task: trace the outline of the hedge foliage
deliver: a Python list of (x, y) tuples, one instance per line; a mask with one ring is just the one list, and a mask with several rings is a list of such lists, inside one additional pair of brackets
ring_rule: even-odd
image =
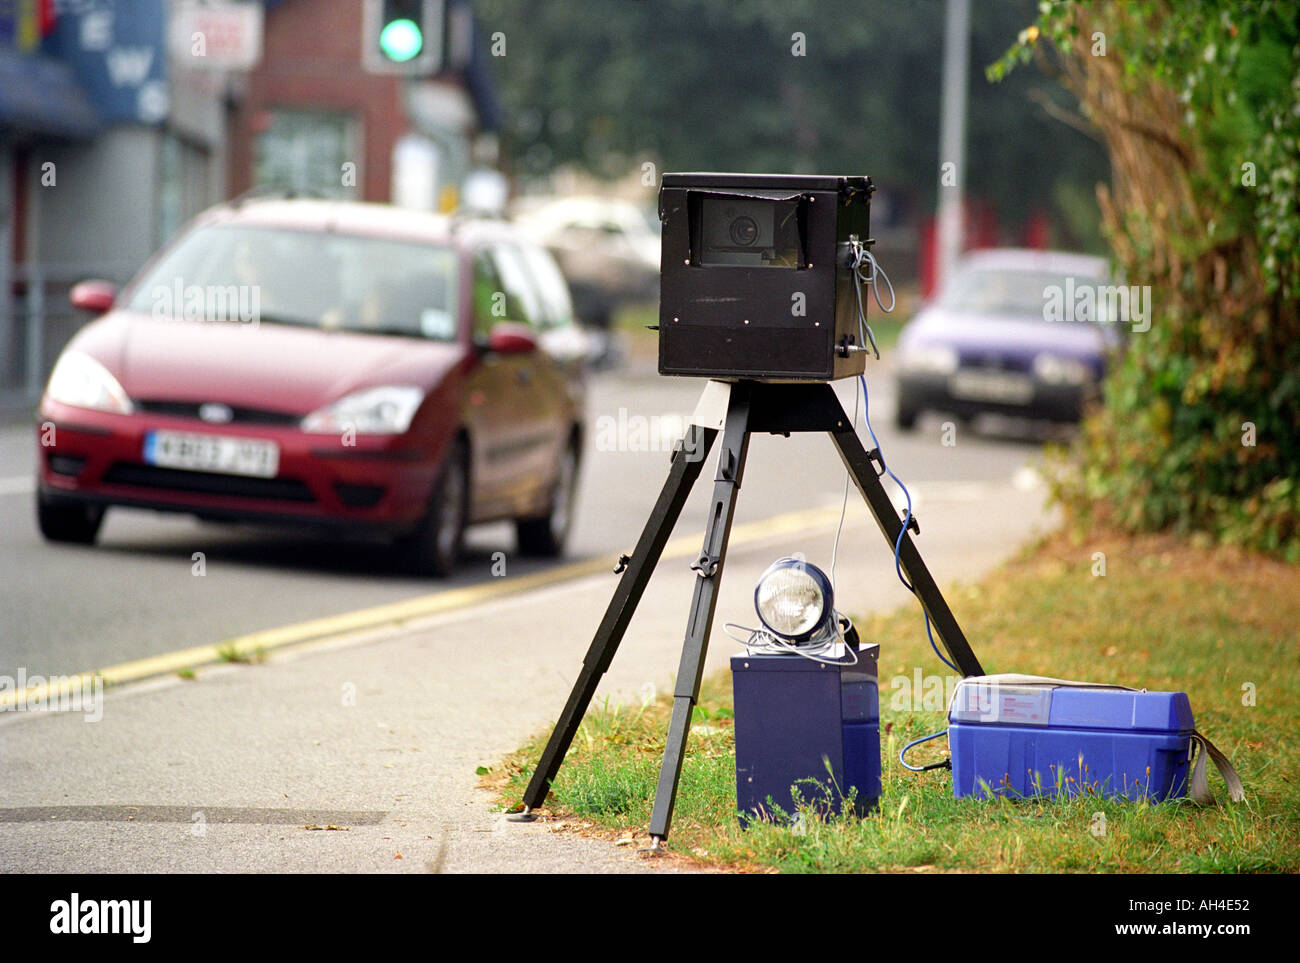
[(1038, 20), (988, 72), (992, 80), (1031, 58), (1061, 75), (1111, 156), (1112, 182), (1097, 189), (1117, 276), (1151, 289), (1151, 328), (1132, 337), (1109, 371), (1100, 407), (1086, 419), (1077, 443), (1051, 458), (1054, 494), (1078, 527), (1100, 520), (1134, 531), (1203, 532), (1216, 539), (1300, 560), (1300, 108), (1300, 20), (1292, 3), (1267, 0), (1144, 0), (1122, 4), (1044, 0)]

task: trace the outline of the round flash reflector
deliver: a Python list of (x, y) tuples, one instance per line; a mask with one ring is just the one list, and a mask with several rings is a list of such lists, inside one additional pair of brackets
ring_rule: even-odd
[(767, 569), (757, 583), (755, 594), (755, 606), (762, 624), (774, 634), (792, 641), (806, 641), (828, 625), (833, 617), (833, 598), (829, 579), (821, 570), (805, 562), (792, 558), (782, 558)]

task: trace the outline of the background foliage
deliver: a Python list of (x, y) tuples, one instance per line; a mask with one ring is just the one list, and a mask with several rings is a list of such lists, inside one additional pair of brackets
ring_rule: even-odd
[[(1055, 490), (1079, 526), (1107, 520), (1131, 530), (1196, 531), (1300, 560), (1300, 160), (1300, 18), (1288, 0), (1134, 0), (1124, 3), (1010, 0), (973, 5), (967, 184), (971, 195), (988, 199), (1008, 226), (1046, 205), (1059, 228), (1057, 243), (1087, 247), (1099, 213), (1118, 271), (1130, 284), (1151, 287), (1152, 328), (1134, 336), (1108, 377), (1103, 408), (1087, 421), (1079, 444), (1055, 465)], [(483, 32), (503, 35), (507, 54), (494, 63), (508, 111), (505, 146), (524, 180), (572, 164), (611, 177), (651, 160), (659, 169), (867, 172), (926, 213), (933, 209), (938, 164), (938, 120), (944, 6), (937, 0), (736, 0), (609, 0), (586, 5), (533, 0), (477, 0)], [(982, 68), (1020, 37), (985, 76)], [(803, 36), (805, 56), (792, 55), (797, 34)], [(1032, 61), (1041, 70), (1008, 69)]]
[[(1040, 61), (1056, 67), (1105, 141), (1113, 169), (1112, 186), (1098, 188), (1104, 226), (1118, 266), (1129, 283), (1152, 287), (1151, 331), (1131, 336), (1129, 350), (1108, 378), (1103, 407), (1088, 421), (1076, 450), (1057, 462), (1056, 491), (1078, 523), (1107, 519), (1131, 530), (1197, 531), (1300, 561), (1300, 184), (1300, 23), (1294, 4), (1254, 0), (1159, 0), (1094, 6), (1070, 0), (1042, 2), (1040, 19), (989, 73), (994, 79), (1038, 49)], [(1094, 53), (1099, 34), (1106, 42), (1105, 56)]]
[[(506, 55), (492, 61), (508, 113), (503, 147), (524, 180), (572, 163), (603, 176), (620, 175), (650, 160), (662, 170), (716, 170), (870, 174), (881, 185), (911, 193), (921, 211), (932, 211), (939, 171), (938, 141), (944, 5), (940, 0), (602, 0), (590, 3), (558, 3), (551, 0), (475, 0), (483, 36), (503, 35)], [(1025, 70), (998, 86), (985, 79), (982, 66), (998, 56), (1034, 16), (1033, 0), (1003, 0), (972, 5), (967, 186), (972, 195), (990, 200), (1006, 224), (1016, 225), (1035, 208), (1047, 208), (1068, 242), (1102, 249), (1092, 188), (1107, 173), (1104, 152), (1095, 141), (1052, 120), (1048, 112), (1074, 103), (1056, 79)], [(803, 56), (794, 55), (797, 34), (803, 37)]]

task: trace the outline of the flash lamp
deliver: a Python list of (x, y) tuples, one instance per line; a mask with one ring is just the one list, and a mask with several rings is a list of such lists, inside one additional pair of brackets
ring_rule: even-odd
[(792, 556), (776, 560), (760, 577), (755, 588), (755, 606), (762, 625), (773, 634), (796, 644), (819, 642), (834, 634), (833, 590), (829, 578), (817, 567)]

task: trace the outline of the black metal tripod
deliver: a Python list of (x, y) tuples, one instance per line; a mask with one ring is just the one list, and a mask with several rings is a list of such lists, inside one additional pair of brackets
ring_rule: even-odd
[[(650, 825), (653, 847), (657, 850), (669, 832), (693, 709), (698, 698), (730, 530), (751, 433), (829, 432), (845, 465), (892, 549), (902, 524), (879, 478), (885, 469), (878, 450), (867, 452), (829, 383), (779, 384), (741, 381), (730, 386), (722, 443), (702, 551), (691, 567), (697, 575), (676, 684), (670, 726)], [(579, 676), (524, 795), (524, 820), (544, 801), (603, 674), (607, 670), (719, 430), (692, 424), (673, 452), (669, 475), (631, 556), (619, 557), (621, 579), (588, 651)], [(901, 565), (953, 664), (967, 676), (985, 674), (908, 533), (904, 532), (899, 553)], [(914, 516), (910, 528), (920, 534)]]

